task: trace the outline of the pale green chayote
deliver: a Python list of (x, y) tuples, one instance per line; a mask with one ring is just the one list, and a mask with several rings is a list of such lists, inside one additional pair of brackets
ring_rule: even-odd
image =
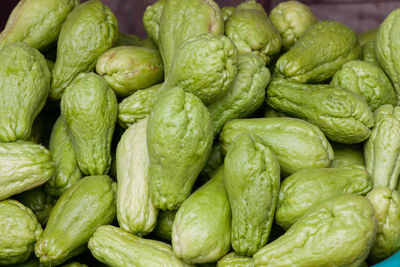
[(232, 15), (236, 8), (232, 6), (225, 6), (221, 8), (221, 10), (224, 22), (226, 22), (227, 19)]
[(374, 44), (377, 43), (373, 40), (374, 41), (369, 41), (362, 44), (362, 54), (361, 59), (366, 62), (379, 66), (379, 63), (376, 54), (375, 49), (376, 45)]
[(217, 267), (254, 267), (254, 263), (252, 257), (241, 256), (239, 255), (235, 252), (232, 252), (227, 254), (219, 260), (218, 259)]
[(166, 4), (167, 0), (158, 0), (158, 1), (151, 5), (147, 6), (147, 7), (143, 15), (143, 22), (144, 28), (147, 34), (152, 41), (158, 46), (159, 46), (159, 40), (160, 36), (159, 35), (161, 18), (165, 4)]

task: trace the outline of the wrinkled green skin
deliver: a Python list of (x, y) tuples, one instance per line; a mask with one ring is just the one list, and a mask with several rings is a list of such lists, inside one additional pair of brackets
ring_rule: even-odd
[(286, 51), (290, 49), (304, 33), (308, 28), (316, 23), (317, 19), (308, 6), (300, 2), (296, 1), (285, 1), (273, 8), (270, 15), (270, 19), (273, 24), (279, 32), (282, 40), (282, 45), (284, 50)]
[(262, 105), (265, 97), (265, 90), (270, 80), (271, 76), (269, 70), (265, 66), (265, 61), (257, 55), (253, 54), (241, 55), (239, 57), (237, 68), (237, 75), (232, 86), (223, 97), (215, 101), (208, 106), (210, 113), (214, 123), (214, 137), (217, 137), (226, 122), (230, 120), (245, 117), (250, 115)]
[(234, 12), (236, 8), (232, 6), (225, 6), (221, 8), (221, 10), (224, 22), (226, 22), (226, 21)]
[(370, 128), (374, 127), (374, 117), (372, 111), (363, 97), (351, 91), (336, 86), (321, 84), (315, 85), (303, 84), (280, 78), (271, 81), (267, 91), (267, 96), (266, 101), (268, 105), (277, 110), (287, 114), (307, 121), (319, 127), (330, 140), (347, 144), (359, 143), (367, 139), (371, 132)]
[(286, 77), (296, 82), (305, 83), (316, 83), (324, 81), (331, 78), (341, 67), (347, 61), (360, 59), (361, 53), (361, 47), (357, 39), (356, 33), (350, 28), (338, 22), (330, 21), (320, 21), (309, 28), (288, 52), (282, 55), (278, 60), (275, 67), (276, 71)]
[(171, 71), (165, 86), (170, 87), (178, 86), (200, 98), (206, 105), (223, 96), (229, 89), (234, 82), (237, 71), (236, 65), (238, 60), (238, 55), (237, 50), (233, 42), (227, 37), (223, 35), (218, 36), (214, 36), (210, 34), (204, 34), (186, 39), (178, 49), (172, 62)]
[[(166, 76), (168, 76), (172, 62), (175, 56), (175, 53), (185, 40), (198, 35), (208, 33), (215, 36), (223, 34), (224, 30), (224, 24), (221, 10), (217, 4), (211, 0), (169, 0), (154, 9), (160, 9), (163, 4), (164, 6), (159, 25), (159, 46), (164, 65)], [(192, 53), (197, 51), (189, 51)], [(156, 18), (157, 14), (153, 17)]]
[(365, 142), (364, 147), (365, 164), (368, 171), (371, 175), (375, 187), (376, 186), (385, 186), (391, 189), (395, 189), (398, 183), (400, 171), (400, 107), (394, 107), (391, 105), (384, 105), (374, 112), (376, 124), (372, 131), (370, 138)]
[(315, 205), (320, 203), (332, 197), (347, 193), (351, 194), (366, 195), (372, 189), (373, 185), (369, 175), (364, 166), (358, 165), (351, 165), (353, 166), (330, 168), (320, 168), (306, 169), (298, 172), (286, 178), (281, 185), (275, 218), (277, 224), (286, 230), (290, 227), (308, 210)]
[(111, 223), (115, 217), (116, 211), (115, 207), (116, 187), (111, 178), (105, 175), (99, 176), (88, 176), (80, 180), (67, 190), (57, 201), (50, 214), (47, 225), (42, 234), (35, 247), (35, 253), (43, 266), (52, 266), (61, 264), (72, 257), (81, 253), (87, 248), (87, 243), (97, 227)]
[(187, 267), (191, 266), (178, 259), (174, 254), (170, 245), (162, 242), (138, 237), (126, 232), (119, 228), (109, 225), (99, 227), (89, 241), (89, 248), (94, 257), (98, 260), (110, 266), (117, 267), (124, 267), (128, 266), (143, 267), (153, 266), (168, 267), (172, 266), (181, 267)]
[(224, 155), (221, 142), (216, 141), (213, 145), (211, 152), (204, 167), (201, 172), (200, 175), (197, 180), (203, 183), (207, 182), (212, 176), (212, 174), (217, 168), (223, 164), (224, 160)]
[(47, 223), (50, 212), (54, 205), (56, 200), (55, 198), (45, 193), (43, 187), (37, 187), (33, 189), (22, 193), (15, 196), (15, 198), (19, 201), (24, 205), (29, 208), (33, 211), (39, 223), (44, 227)]
[(130, 96), (125, 98), (119, 103), (118, 108), (118, 122), (122, 127), (127, 128), (137, 122), (147, 117), (150, 113), (156, 101), (162, 84), (158, 84), (148, 88), (137, 91)]
[(42, 233), (42, 228), (31, 210), (15, 200), (4, 200), (0, 202), (0, 265), (13, 264), (20, 263), (28, 259), (31, 254), (32, 254), (35, 244)]
[(342, 67), (333, 77), (330, 84), (335, 86), (339, 86), (363, 96), (373, 112), (382, 105), (387, 104), (396, 105), (396, 93), (389, 79), (380, 67), (370, 63), (358, 60), (356, 61), (350, 61), (344, 64)]
[[(79, 73), (92, 71), (95, 67), (98, 57), (115, 44), (119, 36), (117, 20), (109, 8), (102, 3), (101, 0), (91, 0), (81, 4), (74, 9), (65, 21), (61, 30), (57, 45), (57, 55), (54, 68), (52, 74), (52, 78), (50, 94), (50, 98), (56, 100), (60, 99), (64, 91), (72, 82)], [(90, 38), (82, 38), (82, 36), (90, 36)]]
[(278, 160), (275, 155), (263, 142), (260, 138), (255, 135), (244, 134), (236, 137), (228, 150), (224, 162), (225, 186), (230, 201), (232, 213), (232, 228), (231, 241), (233, 249), (240, 255), (247, 256), (251, 256), (267, 243), (273, 220), (279, 192), (280, 178), (280, 169)]
[(362, 146), (360, 150), (357, 146), (344, 145), (339, 143), (331, 143), (332, 146), (334, 151), (334, 159), (332, 162), (331, 167), (342, 167), (354, 165), (365, 165), (365, 161)]
[(118, 144), (116, 155), (117, 179), (118, 183), (117, 202), (117, 218), (121, 229), (139, 236), (143, 236), (151, 232), (154, 228), (157, 222), (157, 217), (158, 211), (154, 206), (150, 197), (149, 181), (150, 175), (150, 163), (147, 149), (146, 132), (148, 119), (146, 118), (129, 127), (122, 136)]
[(227, 254), (218, 261), (217, 267), (254, 267), (253, 259), (251, 257), (241, 256), (236, 253), (236, 252), (232, 252), (228, 254)]
[(224, 168), (222, 165), (214, 175), (212, 179), (193, 193), (182, 205), (176, 214), (172, 230), (172, 244), (175, 254), (189, 263), (196, 263), (196, 264), (213, 262), (218, 260), (229, 251), (231, 242), (231, 212), (229, 200), (224, 184)]
[(368, 30), (364, 32), (359, 34), (358, 37), (359, 40), (362, 46), (364, 44), (367, 42), (371, 41), (375, 41), (376, 39), (379, 28), (378, 26), (377, 28), (373, 28)]
[(400, 103), (400, 55), (398, 52), (400, 48), (400, 8), (393, 11), (388, 15), (380, 26), (376, 38), (376, 45), (375, 49), (376, 55), (381, 66), (391, 80), (397, 94), (397, 102)]
[(46, 49), (57, 41), (63, 23), (69, 14), (80, 2), (80, 0), (60, 0), (56, 1), (52, 0), (21, 0), (13, 10), (9, 17), (6, 25), (4, 29), (0, 34), (0, 48), (8, 44), (16, 42), (23, 42), (34, 48), (39, 50)]
[(263, 141), (276, 155), (279, 161), (282, 176), (287, 176), (303, 169), (312, 168), (318, 168), (329, 167), (334, 157), (333, 151), (331, 146), (326, 138), (319, 128), (307, 122), (298, 119), (290, 118), (258, 118), (254, 119), (245, 119), (233, 120), (226, 123), (220, 136), (220, 140), (223, 145), (223, 150), (226, 151), (236, 136), (246, 133), (251, 133), (259, 136)]
[(152, 233), (161, 238), (168, 241), (171, 241), (171, 237), (173, 222), (175, 218), (176, 212), (177, 211), (160, 211), (158, 215), (157, 224), (153, 232)]
[(64, 94), (61, 101), (61, 113), (67, 125), (77, 159), (78, 166), (84, 175), (99, 175), (107, 173), (110, 167), (111, 161), (111, 143), (117, 116), (118, 105), (116, 97), (103, 78), (93, 73), (82, 73), (77, 76), (73, 82), (67, 89)]
[(45, 185), (45, 189), (48, 194), (58, 197), (59, 196), (80, 179), (82, 178), (82, 174), (78, 166), (76, 154), (74, 150), (72, 141), (68, 131), (69, 131), (63, 117), (59, 116), (52, 129), (49, 145), (49, 149), (52, 155), (52, 159), (54, 164), (54, 174)]
[(157, 47), (152, 40), (148, 38), (148, 39), (143, 40), (138, 37), (138, 36), (131, 34), (126, 34), (119, 32), (118, 39), (115, 45), (116, 46), (134, 46), (145, 47), (155, 49), (157, 49)]
[(122, 96), (128, 96), (130, 95), (139, 89), (147, 88), (160, 82), (162, 82), (164, 73), (163, 70), (162, 60), (158, 51), (153, 49), (143, 47), (131, 46), (120, 46), (109, 49), (98, 58), (96, 65), (96, 72), (104, 78), (117, 95)]
[(144, 28), (146, 32), (149, 37), (157, 46), (158, 48), (159, 44), (159, 40), (160, 24), (161, 18), (165, 4), (168, 0), (159, 0), (152, 5), (147, 6), (147, 7), (143, 15), (143, 22)]
[(232, 15), (228, 17), (225, 23), (225, 33), (235, 44), (240, 54), (245, 54), (254, 53), (260, 56), (268, 63), (269, 63), (274, 55), (279, 53), (281, 46), (281, 38), (279, 33), (272, 23), (268, 18), (266, 13), (261, 4), (257, 4), (255, 0), (251, 0), (238, 5)]
[(211, 151), (213, 138), (213, 125), (209, 112), (200, 99), (190, 93), (185, 92), (179, 88), (169, 89), (167, 94), (160, 96), (153, 109), (149, 117), (147, 129), (147, 146), (149, 154), (150, 164), (150, 189), (152, 201), (156, 207), (165, 210), (176, 210), (189, 195), (197, 177), (204, 166)]
[(50, 74), (44, 57), (35, 49), (28, 46), (27, 44), (18, 42), (8, 45), (0, 50), (0, 99), (3, 99), (0, 103), (1, 114), (0, 117), (0, 141), (5, 142), (10, 142), (29, 139), (33, 122), (45, 104), (49, 92), (50, 82)]
[(366, 197), (372, 204), (378, 223), (376, 238), (367, 260), (371, 263), (377, 263), (391, 256), (395, 253), (400, 250), (400, 194), (397, 190), (392, 190), (386, 187), (376, 187)]
[(365, 42), (362, 46), (362, 54), (361, 59), (366, 62), (379, 66), (379, 62), (376, 55), (375, 48), (375, 41), (367, 41), (369, 42)]
[(0, 201), (14, 195), (41, 185), (51, 178), (53, 171), (53, 165), (50, 152), (43, 146), (30, 142), (14, 142), (10, 143), (0, 143), (0, 169), (2, 170), (0, 173)]
[(253, 257), (255, 266), (265, 266), (282, 267), (287, 266), (310, 267), (327, 267), (342, 266), (357, 267), (365, 260), (374, 241), (377, 228), (377, 224), (372, 205), (364, 197), (346, 194), (325, 201), (315, 206), (306, 212), (286, 233), (276, 240), (258, 251)]

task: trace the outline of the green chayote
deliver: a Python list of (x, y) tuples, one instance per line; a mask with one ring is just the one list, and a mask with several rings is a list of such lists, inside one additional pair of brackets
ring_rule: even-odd
[(254, 267), (254, 263), (252, 258), (251, 257), (241, 256), (236, 253), (236, 252), (232, 252), (228, 254), (227, 254), (219, 260), (218, 261), (217, 267)]
[(153, 41), (149, 38), (143, 40), (139, 37), (135, 35), (131, 34), (126, 34), (119, 32), (117, 41), (115, 45), (116, 46), (133, 46), (144, 47), (153, 49), (157, 49), (157, 47)]
[(93, 73), (82, 73), (77, 76), (69, 87), (66, 89), (61, 101), (61, 113), (67, 125), (77, 159), (78, 166), (84, 175), (98, 175), (107, 173), (111, 163), (111, 145), (112, 137), (117, 116), (118, 103), (115, 94), (109, 87), (103, 78)]
[(224, 160), (224, 155), (221, 142), (216, 141), (213, 145), (211, 152), (204, 167), (201, 172), (199, 177), (198, 177), (197, 181), (204, 183), (209, 180), (212, 176), (212, 174), (217, 168), (223, 164)]
[(265, 105), (265, 107), (263, 111), (263, 117), (268, 118), (284, 117), (288, 117), (287, 115), (282, 112), (275, 110), (267, 105)]
[(152, 5), (147, 6), (147, 7), (143, 15), (143, 22), (144, 28), (147, 34), (151, 40), (153, 40), (156, 45), (159, 46), (159, 38), (160, 26), (161, 18), (165, 4), (168, 0), (159, 0)]
[(366, 43), (367, 42), (371, 41), (375, 41), (376, 39), (379, 28), (380, 27), (375, 27), (377, 28), (373, 28), (359, 34), (358, 33), (358, 38), (361, 44), (362, 45)]
[(341, 143), (331, 143), (332, 146), (334, 151), (334, 159), (332, 162), (331, 167), (342, 167), (354, 165), (365, 165), (365, 161), (362, 146), (359, 148), (356, 146), (340, 144)]
[(159, 211), (157, 220), (157, 224), (153, 232), (152, 233), (161, 238), (165, 240), (171, 241), (171, 238), (172, 228), (176, 213), (176, 211), (161, 211), (163, 210)]
[(232, 6), (225, 6), (221, 8), (221, 10), (224, 22), (226, 22), (226, 21), (234, 12), (236, 8)]
[(64, 92), (65, 88), (69, 86), (77, 75), (82, 72), (89, 72), (94, 69), (98, 57), (115, 43), (118, 37), (118, 26), (116, 18), (109, 8), (102, 3), (101, 0), (91, 0), (81, 4), (74, 9), (67, 18), (61, 30), (57, 46), (57, 56), (54, 68), (52, 74), (52, 81), (50, 95), (51, 99), (59, 99)]
[(376, 54), (375, 50), (376, 44), (375, 46), (375, 41), (367, 41), (369, 42), (365, 42), (362, 46), (362, 54), (361, 59), (366, 62), (379, 66), (379, 63)]

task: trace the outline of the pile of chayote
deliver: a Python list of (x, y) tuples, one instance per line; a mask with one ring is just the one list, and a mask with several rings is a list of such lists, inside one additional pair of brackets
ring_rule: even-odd
[(350, 27), (334, 21), (319, 21), (308, 7), (297, 1), (282, 2), (268, 15), (262, 6), (254, 0), (246, 1), (235, 7), (220, 8), (213, 0), (160, 0), (147, 8), (143, 16), (143, 23), (149, 38), (145, 40), (119, 32), (116, 16), (99, 0), (21, 0), (12, 12), (0, 37), (0, 266), (59, 266), (168, 267), (191, 266), (249, 267), (254, 266), (283, 267), (362, 267), (380, 262), (400, 250), (400, 36), (400, 9), (392, 11), (378, 28), (358, 35)]

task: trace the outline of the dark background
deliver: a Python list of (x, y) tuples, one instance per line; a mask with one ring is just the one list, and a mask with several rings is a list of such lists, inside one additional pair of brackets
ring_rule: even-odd
[[(300, 1), (308, 5), (320, 20), (334, 20), (339, 21), (353, 28), (359, 33), (378, 26), (389, 13), (393, 10), (400, 7), (400, 0), (305, 0)], [(111, 8), (118, 18), (121, 32), (135, 34), (144, 37), (146, 36), (142, 22), (142, 16), (144, 11), (147, 6), (155, 2), (157, 0), (103, 0), (104, 3)], [(0, 30), (3, 29), (8, 17), (12, 10), (19, 1), (17, 0), (2, 0), (0, 4)], [(268, 12), (279, 3), (284, 1), (276, 0), (258, 0), (265, 8)], [(226, 5), (235, 6), (244, 0), (215, 0), (221, 7)]]

